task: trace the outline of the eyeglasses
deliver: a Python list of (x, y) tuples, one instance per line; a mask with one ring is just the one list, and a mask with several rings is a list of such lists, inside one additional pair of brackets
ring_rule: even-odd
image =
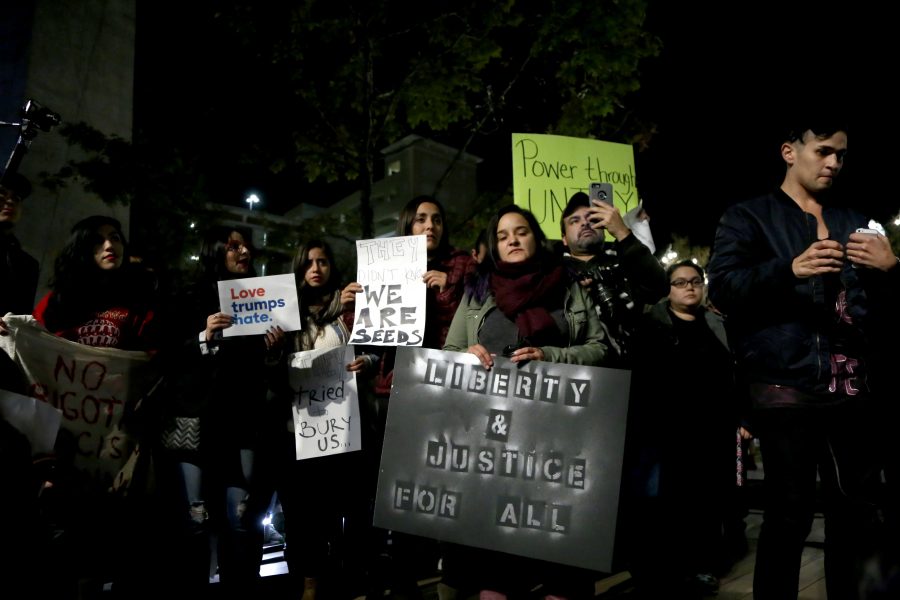
[(677, 279), (669, 283), (676, 288), (681, 289), (685, 288), (689, 286), (694, 287), (702, 287), (704, 284), (704, 279), (697, 277), (689, 280), (683, 279)]

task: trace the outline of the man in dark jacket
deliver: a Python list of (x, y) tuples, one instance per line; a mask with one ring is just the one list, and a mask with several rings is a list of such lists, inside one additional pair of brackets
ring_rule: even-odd
[[(669, 294), (669, 281), (665, 271), (652, 252), (629, 227), (616, 207), (607, 203), (592, 205), (588, 195), (578, 191), (570, 199), (561, 217), (560, 225), (565, 267), (570, 277), (588, 290), (601, 319), (608, 328), (609, 339), (620, 359), (619, 366), (631, 366), (630, 348), (632, 335), (645, 306), (652, 305)], [(544, 582), (550, 594), (567, 597), (593, 597), (594, 582), (601, 576), (579, 569), (558, 567), (554, 579)], [(604, 239), (606, 230), (616, 240), (608, 246)]]
[(754, 597), (767, 600), (797, 597), (801, 553), (815, 513), (817, 470), (820, 475), (826, 524), (826, 583), (829, 597), (847, 599), (859, 598), (859, 566), (871, 550), (876, 524), (874, 500), (878, 487), (879, 466), (874, 446), (876, 435), (873, 403), (867, 379), (870, 354), (869, 335), (879, 316), (875, 307), (890, 305), (884, 299), (894, 292), (900, 272), (889, 243), (882, 233), (858, 233), (869, 226), (869, 219), (852, 209), (836, 205), (829, 192), (842, 167), (847, 148), (846, 127), (827, 123), (816, 123), (792, 130), (780, 146), (787, 173), (779, 190), (728, 208), (719, 224), (709, 271), (711, 300), (726, 316), (731, 344), (754, 405), (754, 432), (760, 438), (764, 469), (765, 516), (760, 536), (754, 580)]
[(19, 242), (11, 232), (21, 216), (23, 200), (30, 194), (31, 186), (27, 179), (18, 173), (6, 173), (0, 183), (0, 317), (8, 313), (19, 314), (31, 314), (37, 288), (39, 270), (37, 261), (23, 250)]
[[(611, 341), (621, 356), (627, 356), (628, 338), (645, 306), (652, 305), (669, 294), (669, 285), (664, 269), (648, 247), (644, 245), (626, 224), (617, 208), (611, 204), (603, 203), (592, 205), (587, 194), (579, 191), (571, 197), (561, 218), (562, 243), (566, 251), (565, 262), (568, 272), (591, 291), (592, 297), (605, 322), (614, 330), (610, 331)], [(604, 237), (606, 230), (616, 239), (610, 248), (605, 247)]]

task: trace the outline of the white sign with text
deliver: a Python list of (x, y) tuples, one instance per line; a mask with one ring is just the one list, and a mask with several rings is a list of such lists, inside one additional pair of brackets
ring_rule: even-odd
[(300, 460), (361, 450), (361, 436), (359, 424), (359, 404), (355, 373), (346, 370), (346, 366), (354, 360), (354, 352), (348, 345), (339, 347), (295, 353), (290, 356), (289, 382), (294, 393), (293, 414), (295, 433), (296, 459)]
[(426, 236), (418, 235), (357, 241), (357, 282), (363, 286), (363, 292), (357, 294), (354, 324), (350, 343), (389, 346), (421, 346), (425, 327), (426, 288), (423, 277), (427, 269)]
[(233, 324), (222, 331), (224, 337), (264, 334), (268, 329), (276, 325), (286, 332), (299, 330), (302, 326), (299, 311), (299, 303), (296, 289), (295, 276), (291, 274), (218, 281), (221, 311), (232, 316)]

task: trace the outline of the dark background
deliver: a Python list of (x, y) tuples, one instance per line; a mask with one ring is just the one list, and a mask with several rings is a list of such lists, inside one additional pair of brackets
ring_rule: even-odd
[[(862, 7), (835, 9), (824, 4), (726, 3), (650, 1), (646, 28), (662, 40), (662, 53), (642, 63), (641, 90), (632, 99), (633, 106), (657, 125), (648, 149), (635, 150), (638, 182), (657, 238), (670, 232), (689, 236), (694, 245), (710, 244), (718, 217), (727, 205), (776, 187), (784, 174), (779, 152), (780, 134), (791, 113), (836, 110), (845, 116), (853, 137), (844, 173), (836, 186), (837, 195), (884, 220), (896, 213), (900, 203), (877, 183), (894, 165), (879, 146), (887, 147), (891, 78), (882, 66), (888, 62), (889, 20)], [(296, 166), (274, 175), (262, 164), (238, 161), (238, 150), (251, 150), (278, 129), (279, 117), (296, 110), (269, 68), (239, 46), (214, 18), (214, 1), (139, 3), (137, 47), (135, 118), (136, 137), (149, 134), (174, 146), (200, 149), (200, 166), (218, 202), (242, 206), (249, 192), (259, 192), (265, 203), (263, 210), (279, 214), (301, 202), (327, 206), (354, 190), (350, 184), (309, 184)], [(490, 139), (475, 143), (469, 151), (486, 159), (479, 167), (480, 188), (508, 185), (511, 178), (509, 139)]]

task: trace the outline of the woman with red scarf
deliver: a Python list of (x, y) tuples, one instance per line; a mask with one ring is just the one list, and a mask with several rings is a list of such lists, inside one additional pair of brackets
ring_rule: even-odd
[(492, 355), (507, 355), (514, 362), (533, 360), (591, 365), (602, 365), (612, 352), (605, 342), (605, 331), (594, 310), (589, 296), (580, 286), (571, 284), (560, 261), (544, 247), (545, 237), (535, 218), (529, 211), (510, 205), (500, 210), (488, 227), (489, 253), (487, 258), (469, 280), (464, 297), (451, 324), (443, 350), (468, 352), (476, 355), (487, 369), (493, 365)]
[[(598, 366), (614, 358), (606, 340), (605, 328), (599, 319), (588, 294), (577, 282), (571, 283), (559, 259), (546, 249), (544, 235), (532, 213), (512, 204), (500, 210), (488, 227), (488, 256), (467, 282), (465, 293), (448, 332), (444, 350), (467, 352), (476, 355), (485, 368), (492, 368), (494, 356), (502, 355), (517, 363), (533, 360)], [(505, 554), (447, 544), (444, 548), (444, 584), (458, 590), (458, 597), (480, 591), (480, 600), (504, 600), (508, 596), (524, 596), (543, 577), (558, 580), (561, 573), (547, 573), (548, 564)], [(576, 584), (585, 578), (562, 576)], [(567, 596), (581, 596), (576, 591)]]

